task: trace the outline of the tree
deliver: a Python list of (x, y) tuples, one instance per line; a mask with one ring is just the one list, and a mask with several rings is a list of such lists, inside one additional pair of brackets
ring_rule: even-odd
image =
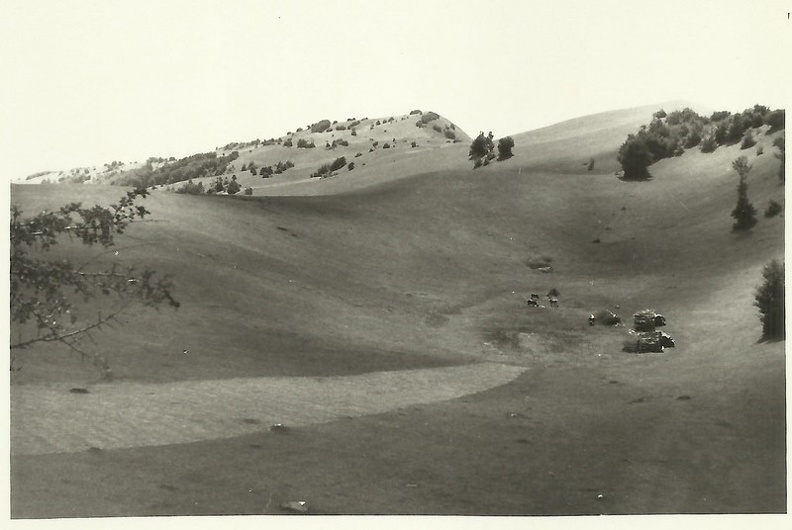
[(754, 305), (759, 309), (762, 326), (762, 339), (785, 339), (785, 291), (784, 284), (785, 280), (784, 263), (774, 259), (763, 268), (764, 283), (756, 290)]
[(779, 149), (780, 153), (776, 153), (774, 156), (780, 160), (779, 174), (779, 178), (783, 183), (785, 180), (785, 136), (780, 136), (774, 140), (773, 145)]
[(746, 156), (742, 156), (732, 162), (732, 167), (737, 171), (739, 176), (737, 205), (731, 214), (736, 220), (733, 226), (733, 230), (747, 230), (753, 227), (757, 222), (756, 214), (757, 212), (755, 208), (748, 199), (747, 194), (748, 185), (747, 184), (747, 177), (751, 167), (748, 163)]
[(513, 156), (514, 141), (511, 136), (506, 136), (506, 137), (499, 139), (497, 149), (498, 147), (498, 160), (505, 160)]
[(241, 190), (241, 188), (237, 181), (235, 175), (234, 178), (227, 184), (226, 189), (227, 194), (232, 195), (236, 194), (237, 193)]
[(491, 131), (486, 137), (482, 131), (472, 142), (469, 151), (469, 159), (474, 161), (474, 167), (481, 165), (481, 160), (487, 157), (494, 149), (493, 135)]
[(627, 179), (641, 180), (650, 178), (651, 176), (648, 170), (648, 166), (653, 162), (653, 158), (644, 141), (634, 135), (630, 134), (625, 142), (619, 149), (618, 158), (624, 172), (624, 177)]
[[(11, 343), (12, 363), (14, 351), (24, 349), (38, 343), (60, 343), (94, 364), (108, 378), (112, 376), (108, 361), (101, 353), (85, 351), (80, 341), (114, 321), (133, 301), (157, 309), (162, 303), (178, 309), (179, 303), (171, 296), (172, 282), (168, 276), (159, 277), (150, 269), (136, 270), (133, 266), (121, 271), (115, 264), (108, 269), (97, 266), (95, 257), (79, 265), (68, 259), (46, 259), (47, 253), (60, 242), (65, 234), (87, 246), (111, 247), (115, 244), (114, 236), (123, 233), (129, 223), (151, 213), (143, 207), (135, 204), (137, 197), (147, 197), (147, 190), (139, 188), (129, 192), (116, 203), (108, 207), (83, 208), (81, 203), (70, 203), (55, 211), (45, 211), (29, 218), (24, 217), (22, 210), (16, 206), (11, 207), (10, 236), (10, 300), (11, 322), (17, 324)], [(93, 317), (83, 317), (75, 303), (76, 297), (88, 302), (101, 298), (116, 298), (110, 310)]]

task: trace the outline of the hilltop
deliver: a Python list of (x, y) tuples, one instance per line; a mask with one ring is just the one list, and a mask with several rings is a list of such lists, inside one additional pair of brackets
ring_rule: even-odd
[[(19, 183), (34, 184), (51, 183), (139, 185), (146, 187), (185, 182), (189, 179), (209, 187), (217, 175), (236, 176), (241, 186), (256, 189), (288, 183), (308, 181), (321, 165), (343, 157), (360, 169), (372, 163), (379, 165), (390, 163), (395, 156), (410, 157), (422, 152), (431, 151), (457, 143), (470, 143), (470, 137), (449, 120), (432, 111), (413, 110), (408, 114), (396, 115), (377, 118), (349, 118), (343, 121), (324, 119), (289, 132), (281, 137), (243, 142), (232, 142), (208, 152), (183, 159), (152, 157), (143, 162), (112, 161), (101, 166), (84, 167), (61, 171), (46, 171), (31, 175)], [(276, 166), (290, 162), (290, 171), (281, 173)], [(182, 165), (177, 174), (167, 173), (170, 166)], [(267, 174), (260, 170), (269, 166), (276, 170)], [(345, 163), (342, 171), (349, 171)]]
[[(233, 166), (274, 164), (292, 153), (295, 166), (272, 178), (235, 173), (242, 186), (256, 186), (253, 197), (194, 196), (157, 191), (145, 200), (153, 218), (130, 226), (114, 253), (97, 256), (97, 264), (141, 263), (175, 276), (179, 312), (131, 310), (120, 326), (94, 338), (108, 356), (119, 380), (105, 384), (86, 366), (53, 347), (26, 350), (12, 388), (12, 510), (20, 516), (234, 513), (278, 513), (279, 502), (305, 498), (314, 513), (549, 514), (783, 512), (786, 508), (785, 367), (784, 342), (761, 342), (753, 297), (766, 261), (784, 254), (784, 214), (762, 218), (748, 234), (731, 231), (737, 177), (730, 163), (740, 155), (749, 158), (749, 197), (761, 213), (771, 200), (785, 202), (772, 143), (783, 133), (757, 128), (755, 146), (725, 145), (710, 154), (693, 149), (651, 165), (651, 181), (627, 181), (616, 176), (618, 147), (659, 109), (653, 106), (591, 116), (515, 136), (514, 157), (474, 170), (467, 157), (470, 136), (456, 144), (403, 116), (370, 129), (379, 139), (363, 137), (364, 119), (355, 130), (297, 131), (280, 139), (313, 140), (316, 148), (232, 145), (216, 151), (218, 157), (239, 151)], [(662, 354), (636, 355), (621, 351), (627, 327), (588, 326), (588, 314), (607, 307), (626, 319), (645, 307), (661, 311), (678, 346)], [(13, 186), (12, 203), (35, 212), (73, 200), (108, 204), (120, 193), (111, 186)], [(87, 450), (116, 434), (125, 431), (188, 432), (191, 442), (137, 443)], [(276, 389), (242, 413), (235, 408), (236, 390), (252, 380)], [(511, 379), (501, 385), (465, 384), (470, 371), (481, 367), (507, 366)], [(327, 178), (309, 177), (322, 163), (350, 153), (357, 166)], [(24, 451), (26, 440), (48, 438), (86, 448), (41, 454)], [(559, 290), (559, 307), (527, 308), (526, 297)], [(47, 399), (73, 398), (76, 417), (51, 414)], [(85, 418), (81, 397), (107, 401)], [(459, 375), (421, 386), (435, 370)], [(423, 135), (415, 149), (393, 131)], [(151, 394), (167, 403), (168, 415), (148, 406)], [(285, 435), (267, 429), (275, 420), (294, 427)], [(379, 408), (383, 395), (410, 394), (408, 404), (395, 398)], [(223, 422), (201, 412), (225, 405)], [(63, 246), (63, 255), (83, 256), (84, 248)], [(351, 145), (325, 149), (325, 143), (341, 137)], [(89, 396), (67, 394), (72, 387), (87, 387)], [(449, 389), (449, 397), (438, 398), (433, 386)], [(15, 403), (33, 417), (19, 418)], [(382, 148), (389, 136), (398, 147)], [(362, 147), (381, 142), (372, 153)]]

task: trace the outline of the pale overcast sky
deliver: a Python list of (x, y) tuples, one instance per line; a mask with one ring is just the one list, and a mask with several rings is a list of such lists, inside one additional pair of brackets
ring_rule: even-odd
[(470, 134), (490, 129), (498, 136), (514, 134), (589, 113), (680, 99), (714, 108), (738, 111), (755, 103), (781, 108), (790, 97), (791, 4), (782, 0), (564, 1), (305, 0), (278, 2), (262, 0), (0, 1), (0, 54), (3, 74), (0, 91), (0, 152), (4, 153), (0, 176), (5, 180), (48, 169), (64, 169), (119, 160), (128, 162), (152, 156), (185, 156), (233, 141), (275, 137), (318, 120), (389, 116), (418, 109), (440, 112)]

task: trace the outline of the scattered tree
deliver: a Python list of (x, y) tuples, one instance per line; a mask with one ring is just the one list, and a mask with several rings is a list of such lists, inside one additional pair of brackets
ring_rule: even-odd
[(493, 135), (491, 131), (486, 137), (482, 131), (472, 142), (469, 151), (469, 159), (474, 161), (474, 169), (482, 165), (484, 159), (493, 151), (494, 148)]
[(497, 149), (498, 147), (498, 160), (505, 160), (513, 156), (514, 141), (511, 136), (507, 136), (499, 139)]
[(736, 220), (733, 226), (733, 230), (738, 231), (748, 230), (756, 225), (757, 221), (755, 208), (748, 199), (747, 194), (748, 185), (747, 184), (747, 177), (751, 167), (748, 163), (746, 156), (741, 156), (732, 163), (732, 167), (737, 171), (739, 176), (737, 205), (731, 214)]
[(641, 180), (650, 178), (651, 176), (648, 170), (648, 166), (653, 162), (653, 158), (646, 145), (643, 141), (634, 135), (629, 135), (627, 141), (619, 148), (618, 159), (624, 172), (624, 177), (627, 179)]
[(763, 269), (764, 282), (757, 290), (755, 296), (755, 305), (759, 309), (762, 326), (762, 339), (785, 339), (785, 290), (784, 285), (785, 279), (784, 262), (773, 259)]

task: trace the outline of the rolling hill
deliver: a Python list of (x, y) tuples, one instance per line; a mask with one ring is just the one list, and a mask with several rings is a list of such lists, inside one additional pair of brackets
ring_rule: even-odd
[[(784, 217), (762, 218), (749, 235), (731, 232), (737, 177), (729, 164), (741, 154), (750, 157), (749, 197), (761, 213), (770, 200), (785, 200), (771, 144), (778, 133), (757, 135), (765, 154), (731, 145), (708, 155), (693, 151), (653, 164), (650, 182), (628, 182), (616, 178), (616, 153), (625, 135), (650, 119), (654, 106), (591, 116), (515, 136), (515, 157), (473, 171), (467, 157), (469, 137), (456, 145), (407, 115), (369, 129), (382, 137), (354, 139), (348, 131), (294, 133), (294, 138), (314, 138), (315, 149), (301, 149), (294, 168), (270, 179), (237, 173), (241, 185), (254, 187), (253, 197), (189, 196), (156, 191), (146, 201), (152, 219), (132, 225), (114, 253), (101, 256), (98, 263), (141, 263), (175, 276), (179, 311), (129, 311), (119, 327), (97, 336), (95, 347), (107, 353), (117, 381), (99, 384), (90, 368), (54, 349), (36, 348), (21, 352), (13, 386), (35, 401), (37, 386), (51, 390), (83, 385), (100, 394), (107, 385), (137, 385), (154, 393), (192, 382), (289, 377), (298, 385), (302, 378), (353, 377), (396, 371), (503, 365), (523, 370), (506, 384), (443, 400), (426, 397), (397, 408), (297, 425), (288, 438), (266, 431), (226, 438), (218, 434), (188, 443), (42, 455), (17, 452), (13, 460), (12, 509), (20, 516), (278, 512), (277, 507), (243, 493), (249, 489), (285, 501), (298, 494), (318, 513), (462, 513), (497, 514), (777, 512), (786, 510), (784, 342), (758, 343), (760, 329), (752, 298), (765, 262), (784, 253)], [(646, 306), (662, 311), (678, 347), (658, 356), (621, 353), (626, 328), (589, 327), (588, 313), (607, 307), (627, 317)], [(120, 191), (106, 186), (13, 186), (12, 202), (34, 212), (72, 200), (109, 203)], [(275, 145), (242, 150), (235, 164), (273, 164), (298, 150)], [(322, 180), (308, 176), (326, 159), (344, 155), (356, 168)], [(559, 308), (527, 308), (526, 297), (559, 289)], [(348, 134), (349, 146), (327, 150), (316, 141)], [(398, 147), (370, 152), (364, 146), (389, 139)], [(321, 394), (304, 394), (303, 408), (323, 403)], [(48, 482), (50, 476), (70, 476), (68, 485)], [(62, 248), (64, 255), (80, 256), (84, 248)]]

